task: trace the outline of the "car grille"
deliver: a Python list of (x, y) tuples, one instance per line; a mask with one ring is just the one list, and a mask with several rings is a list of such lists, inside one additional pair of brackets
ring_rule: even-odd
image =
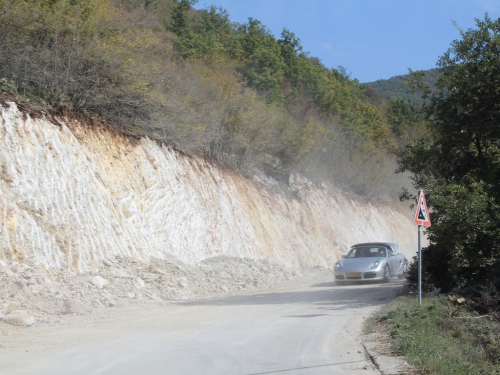
[(335, 274), (335, 279), (341, 280), (345, 280), (345, 278), (343, 274)]
[(365, 279), (374, 278), (376, 277), (376, 272), (366, 272), (365, 274), (364, 272), (364, 277)]

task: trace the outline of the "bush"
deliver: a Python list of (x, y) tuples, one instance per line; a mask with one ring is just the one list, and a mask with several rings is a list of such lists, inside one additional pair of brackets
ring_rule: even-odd
[(430, 245), (424, 252), (424, 266), (434, 283), (445, 290), (481, 284), (500, 286), (500, 186), (499, 182), (500, 170), (499, 158), (500, 152), (500, 108), (498, 104), (500, 100), (500, 57), (497, 52), (500, 47), (500, 19), (492, 21), (487, 15), (483, 21), (477, 20), (477, 29), (460, 31), (462, 39), (454, 41), (451, 49), (440, 58), (437, 86), (441, 91), (435, 93), (421, 81), (423, 73), (417, 72), (413, 75), (414, 87), (420, 89), (427, 102), (423, 109), (431, 137), (425, 136), (409, 144), (399, 152), (399, 170), (413, 173), (414, 186), (425, 190), (433, 225), (428, 229)]

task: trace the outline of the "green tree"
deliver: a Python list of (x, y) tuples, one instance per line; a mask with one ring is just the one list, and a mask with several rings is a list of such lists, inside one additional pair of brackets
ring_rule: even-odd
[(394, 97), (390, 100), (387, 112), (387, 120), (391, 128), (399, 143), (399, 144), (404, 145), (412, 141), (429, 135), (421, 112), (415, 103), (409, 100), (402, 99), (397, 97)]
[(189, 21), (188, 9), (189, 11), (192, 5), (196, 4), (197, 0), (179, 0), (175, 7), (173, 8), (172, 13), (172, 21), (169, 27), (170, 31), (174, 32), (176, 35), (180, 36), (184, 34), (187, 28)]
[(399, 98), (393, 97), (390, 101), (390, 107), (388, 113), (388, 119), (394, 133), (400, 136), (406, 133), (411, 126), (417, 119), (417, 111), (415, 107), (412, 103)]
[(198, 11), (193, 17), (183, 33), (179, 37), (177, 47), (181, 50), (184, 57), (190, 57), (216, 59), (220, 60), (226, 56), (236, 57), (241, 49), (232, 23), (230, 22), (229, 15), (225, 9), (212, 6), (209, 8)]
[(242, 75), (248, 85), (267, 95), (268, 102), (283, 102), (284, 97), (280, 87), (282, 82), (285, 65), (281, 54), (280, 47), (277, 41), (268, 29), (257, 20), (250, 18), (248, 23), (240, 25), (238, 29), (242, 51), (240, 58), (243, 62), (237, 69)]
[[(422, 73), (412, 72), (412, 87), (421, 92), (426, 104), (423, 109), (431, 138), (422, 138), (407, 145), (399, 154), (399, 171), (413, 172), (414, 187), (425, 189), (434, 224), (428, 230), (431, 245), (424, 251), (424, 265), (437, 283), (447, 288), (462, 287), (471, 283), (495, 283), (500, 287), (500, 218), (498, 211), (500, 200), (500, 20), (493, 21), (486, 15), (484, 20), (476, 20), (477, 29), (460, 30), (461, 39), (453, 41), (451, 47), (438, 61), (440, 72), (437, 83), (438, 92), (434, 92), (421, 82)], [(411, 197), (406, 192), (403, 197)]]
[(302, 51), (302, 47), (300, 43), (300, 39), (295, 36), (295, 34), (286, 29), (284, 29), (281, 35), (281, 39), (277, 41), (280, 47), (282, 57), (285, 65), (284, 69), (284, 73), (287, 78), (291, 81), (293, 86), (296, 88), (300, 81), (301, 72), (300, 59), (300, 52)]

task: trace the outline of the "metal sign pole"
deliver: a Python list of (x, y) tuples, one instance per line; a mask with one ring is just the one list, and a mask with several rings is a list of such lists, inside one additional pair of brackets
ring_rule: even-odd
[(418, 301), (420, 306), (422, 303), (422, 261), (421, 240), (421, 225), (418, 225)]
[(419, 190), (418, 194), (419, 196), (417, 205), (417, 209), (415, 214), (414, 223), (418, 225), (418, 297), (419, 305), (423, 304), (422, 303), (422, 257), (421, 234), (421, 226), (423, 225), (429, 227), (431, 226), (430, 216), (427, 207), (423, 190)]

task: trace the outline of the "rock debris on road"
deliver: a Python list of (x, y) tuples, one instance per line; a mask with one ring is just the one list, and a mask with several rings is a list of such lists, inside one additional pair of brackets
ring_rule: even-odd
[[(364, 320), (386, 301), (392, 299), (402, 287), (399, 283), (358, 285), (338, 287), (332, 283), (330, 271), (319, 270), (314, 274), (288, 281), (264, 290), (247, 291), (242, 295), (235, 294), (222, 298), (186, 299), (182, 301), (145, 299), (146, 293), (162, 295), (160, 287), (148, 288), (148, 284), (154, 284), (146, 276), (152, 268), (147, 273), (136, 263), (136, 272), (126, 279), (130, 289), (113, 287), (116, 282), (104, 272), (83, 276), (90, 292), (78, 296), (82, 299), (73, 298), (87, 306), (87, 299), (110, 289), (108, 300), (117, 299), (117, 304), (111, 307), (94, 306), (92, 312), (68, 313), (69, 309), (79, 310), (78, 306), (57, 305), (62, 311), (51, 319), (41, 319), (29, 328), (0, 323), (3, 367), (10, 374), (113, 374), (337, 374), (380, 374), (367, 355), (362, 344), (362, 327)], [(216, 280), (235, 279), (239, 269), (248, 270), (260, 267), (261, 280), (254, 275), (247, 283), (257, 279), (264, 285), (270, 285), (273, 279), (283, 281), (285, 271), (271, 265), (248, 262), (241, 267), (234, 264), (234, 260), (218, 259), (206, 265), (205, 278), (216, 278), (209, 273), (216, 267), (222, 273)], [(168, 270), (176, 274), (178, 280), (185, 276), (188, 287), (177, 286), (180, 292), (186, 288), (192, 297), (202, 289), (188, 288), (196, 284), (186, 276), (191, 270), (184, 265), (172, 264)], [(131, 273), (130, 269), (118, 268), (119, 260), (102, 266), (109, 270), (119, 269)], [(122, 299), (144, 303), (120, 306)], [(118, 295), (118, 291), (124, 294), (137, 292), (136, 299)], [(131, 289), (139, 276), (145, 283), (144, 289), (140, 284)], [(231, 292), (233, 284), (209, 284), (226, 286)], [(20, 271), (13, 276), (21, 276), (30, 270)], [(107, 280), (108, 284), (104, 285), (96, 276)], [(58, 285), (57, 292), (64, 293), (64, 289)], [(227, 275), (222, 274), (226, 265), (232, 265), (226, 269)], [(68, 278), (68, 286), (76, 280)]]

